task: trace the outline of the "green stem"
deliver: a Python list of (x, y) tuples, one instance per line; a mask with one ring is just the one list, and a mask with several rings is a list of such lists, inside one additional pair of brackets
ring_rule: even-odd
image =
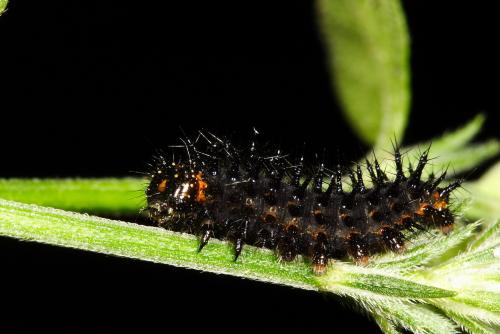
[(283, 264), (277, 261), (273, 252), (248, 246), (243, 251), (239, 260), (234, 262), (232, 249), (225, 243), (215, 240), (211, 241), (201, 253), (196, 252), (198, 240), (192, 235), (175, 233), (158, 228), (144, 226), (49, 208), (3, 200), (0, 199), (0, 235), (55, 245), (143, 260), (222, 274), (226, 274), (312, 290), (318, 290), (318, 283), (309, 266), (301, 261)]
[(71, 211), (86, 212), (97, 214), (118, 215), (137, 215), (144, 204), (144, 191), (147, 181), (141, 178), (73, 178), (69, 179), (0, 179), (0, 198), (27, 203), (59, 208)]

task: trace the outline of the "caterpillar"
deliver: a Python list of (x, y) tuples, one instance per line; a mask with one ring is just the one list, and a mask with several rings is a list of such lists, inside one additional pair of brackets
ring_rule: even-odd
[[(229, 140), (200, 131), (196, 140), (182, 139), (183, 154), (168, 159), (163, 155), (156, 157), (149, 173), (150, 182), (146, 190), (147, 210), (150, 219), (159, 226), (174, 231), (193, 234), (199, 237), (199, 252), (213, 238), (230, 241), (234, 246), (234, 260), (237, 260), (245, 244), (274, 250), (281, 261), (292, 261), (299, 255), (311, 263), (314, 274), (323, 275), (331, 260), (351, 258), (358, 264), (365, 264), (372, 255), (388, 251), (403, 252), (407, 234), (432, 228), (439, 228), (446, 233), (453, 227), (455, 217), (449, 206), (450, 193), (460, 186), (461, 182), (456, 181), (444, 187), (441, 185), (446, 175), (446, 170), (438, 177), (430, 176), (426, 181), (421, 178), (429, 159), (429, 148), (422, 152), (414, 169), (403, 171), (403, 157), (397, 144), (394, 149), (395, 176), (390, 180), (375, 157), (372, 161), (366, 160), (366, 169), (371, 180), (371, 186), (365, 186), (362, 169), (359, 164), (353, 168), (336, 167), (333, 171), (321, 164), (307, 167), (303, 157), (293, 158), (278, 151), (274, 154), (264, 153), (273, 151), (258, 148), (254, 140), (245, 148), (236, 147)], [(350, 180), (352, 189), (345, 191), (342, 180), (345, 173)]]

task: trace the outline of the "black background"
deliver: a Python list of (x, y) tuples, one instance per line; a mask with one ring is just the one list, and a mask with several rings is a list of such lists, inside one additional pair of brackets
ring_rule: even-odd
[[(323, 53), (315, 26), (313, 3), (308, 1), (225, 2), (159, 1), (13, 1), (0, 21), (0, 107), (1, 177), (66, 176), (124, 176), (143, 169), (154, 150), (176, 142), (180, 125), (187, 131), (205, 128), (234, 137), (244, 143), (254, 125), (266, 138), (292, 150), (306, 142), (309, 148), (333, 152), (341, 148), (345, 159), (357, 159), (367, 148), (359, 142), (343, 120), (329, 82)], [(366, 318), (341, 306), (338, 300), (315, 293), (112, 257), (28, 243), (2, 238), (0, 248), (2, 291), (1, 301), (10, 311), (0, 315), (19, 329), (48, 327), (73, 332), (89, 330), (100, 332), (128, 329), (171, 331), (173, 324), (185, 326), (188, 331), (220, 330), (234, 332), (245, 330), (305, 331), (358, 332), (377, 331), (377, 327)], [(412, 37), (412, 112), (405, 143), (415, 143), (461, 125), (480, 111), (489, 117), (481, 138), (498, 137), (497, 65), (498, 53), (494, 47), (498, 39), (498, 25), (486, 1), (467, 3), (406, 0), (404, 4)]]

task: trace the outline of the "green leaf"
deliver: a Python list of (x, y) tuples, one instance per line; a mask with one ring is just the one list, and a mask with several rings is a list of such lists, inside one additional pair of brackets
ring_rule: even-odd
[(440, 138), (436, 138), (431, 141), (425, 142), (418, 146), (426, 147), (432, 144), (432, 149), (434, 154), (438, 156), (463, 147), (469, 143), (480, 131), (486, 119), (483, 114), (478, 114), (471, 120), (462, 127), (448, 133), (444, 133)]
[(5, 11), (7, 6), (8, 0), (0, 0), (0, 15), (2, 15)]
[(139, 178), (114, 178), (80, 179), (0, 179), (0, 198), (16, 201), (54, 207), (67, 210), (97, 214), (116, 215), (129, 215), (136, 216), (145, 204), (144, 190), (147, 184), (146, 180)]
[(473, 219), (484, 218), (491, 218), (495, 220), (500, 217), (500, 162), (491, 167), (478, 181), (464, 183), (464, 188), (469, 192), (465, 193), (457, 193), (458, 199), (470, 198), (470, 203), (468, 209), (465, 213), (467, 216)]
[(376, 268), (388, 268), (400, 270), (412, 270), (419, 266), (423, 266), (436, 259), (442, 260), (442, 257), (447, 254), (456, 254), (458, 251), (453, 252), (458, 246), (471, 237), (480, 224), (479, 222), (467, 225), (463, 228), (457, 228), (448, 235), (440, 233), (434, 235), (430, 238), (428, 233), (433, 233), (432, 230), (408, 241), (413, 246), (401, 254), (389, 253), (383, 254), (375, 257), (370, 265)]
[(477, 144), (473, 144), (460, 148), (459, 150), (447, 152), (440, 155), (433, 153), (436, 157), (432, 162), (433, 170), (435, 171), (444, 170), (449, 166), (451, 170), (456, 174), (464, 172), (479, 166), (483, 162), (493, 157), (497, 156), (500, 152), (500, 142), (494, 138), (485, 142)]
[[(476, 270), (477, 266), (483, 267), (490, 264), (498, 264), (500, 256), (498, 253), (498, 246), (500, 242), (497, 234), (495, 245), (485, 249), (481, 248), (477, 249), (476, 251), (463, 253), (455, 258), (451, 261), (441, 264), (439, 270), (445, 270), (458, 272), (462, 272), (466, 270), (471, 269)], [(492, 266), (488, 269), (498, 270), (498, 266)]]
[(482, 308), (469, 305), (460, 301), (450, 300), (446, 299), (445, 301), (444, 299), (437, 302), (430, 300), (429, 302), (433, 304), (437, 307), (441, 309), (445, 312), (448, 311), (469, 319), (489, 324), (496, 326), (500, 326), (500, 310), (498, 309), (494, 312), (489, 311)]
[[(362, 307), (369, 310), (374, 316), (374, 318), (385, 333), (392, 334), (399, 333), (398, 328), (403, 328), (414, 333), (430, 333), (449, 334), (456, 333), (456, 327), (454, 323), (437, 312), (434, 307), (427, 305), (415, 303), (408, 301), (383, 300), (376, 302), (361, 302)], [(432, 300), (438, 301), (441, 299), (433, 299)]]
[[(484, 116), (479, 114), (464, 126), (454, 131), (447, 133), (440, 137), (422, 143), (401, 148), (403, 155), (403, 167), (408, 170), (410, 165), (416, 166), (421, 155), (424, 150), (430, 147), (429, 156), (430, 160), (428, 165), (423, 172), (423, 179), (427, 178), (430, 173), (438, 174), (449, 168), (450, 172), (446, 175), (448, 179), (457, 174), (471, 169), (477, 166), (483, 162), (496, 156), (500, 153), (500, 142), (495, 139), (490, 140), (486, 142), (477, 144), (468, 144), (480, 130), (484, 122)], [(374, 150), (376, 157), (380, 163), (383, 170), (389, 175), (395, 175), (394, 153), (392, 149), (378, 149)], [(364, 180), (367, 184), (371, 184), (368, 171), (366, 170), (365, 159), (373, 160), (373, 154), (371, 151), (366, 157), (359, 162), (363, 170)], [(346, 184), (346, 188), (349, 189), (349, 182), (348, 178), (343, 178)], [(459, 196), (463, 200), (467, 196)], [(475, 216), (476, 219), (484, 218)]]
[[(437, 263), (431, 270), (415, 272), (413, 276), (415, 281), (423, 283), (431, 283), (440, 286), (445, 286), (458, 292), (455, 296), (438, 300), (428, 299), (427, 302), (431, 303), (456, 320), (460, 324), (464, 323), (464, 327), (479, 327), (482, 331), (481, 323), (500, 325), (500, 284), (500, 257), (498, 245), (485, 249), (477, 248), (470, 248), (462, 254), (452, 258), (443, 263)], [(474, 320), (470, 323), (464, 322), (462, 318)], [(499, 242), (497, 233), (494, 237), (497, 245)]]
[(409, 113), (410, 92), (409, 87), (410, 78), (409, 59), (409, 37), (403, 11), (399, 0), (356, 0), (318, 0), (318, 7), (320, 28), (326, 46), (328, 59), (337, 93), (343, 108), (345, 115), (351, 126), (366, 143), (375, 145), (380, 148), (390, 148), (390, 139), (395, 137), (401, 139), (403, 135)]
[(385, 318), (379, 315), (375, 314), (373, 317), (374, 319), (377, 323), (382, 331), (387, 334), (401, 334), (401, 332), (397, 330), (397, 329), (394, 323), (388, 319)]
[(490, 224), (485, 224), (485, 228), (477, 235), (474, 241), (470, 244), (469, 249), (484, 249), (485, 247), (492, 246), (499, 243), (497, 237), (500, 233), (500, 220), (497, 220)]
[(372, 312), (377, 313), (392, 321), (394, 323), (414, 333), (437, 334), (449, 334), (456, 333), (456, 326), (451, 321), (437, 313), (431, 308), (425, 305), (406, 302), (404, 303), (386, 303), (380, 304), (378, 308), (372, 308)]
[(363, 268), (359, 266), (348, 264), (336, 263), (325, 275), (320, 277), (319, 280), (327, 290), (343, 295), (367, 297), (372, 293), (374, 298), (378, 295), (401, 298), (414, 299), (439, 298), (455, 296), (456, 292), (418, 283), (397, 276), (391, 272), (373, 269)]
[[(470, 144), (470, 142), (480, 131), (485, 121), (485, 115), (479, 114), (463, 126), (456, 130), (444, 134), (440, 137), (415, 145), (403, 148), (401, 152), (409, 152), (404, 156), (405, 162), (405, 166), (416, 165), (420, 156), (420, 152), (427, 147), (431, 147), (429, 155), (431, 159), (430, 164), (430, 168), (425, 169), (423, 174), (426, 178), (431, 172), (437, 173), (449, 168), (454, 173), (449, 173), (448, 178), (456, 174), (467, 171), (479, 165), (483, 162), (493, 157), (497, 156), (500, 152), (500, 143), (497, 139), (492, 139), (482, 143)], [(390, 172), (394, 172), (394, 164), (384, 164)], [(389, 153), (379, 153), (386, 159), (390, 160), (393, 158)]]
[(462, 328), (468, 332), (472, 334), (492, 334), (499, 333), (493, 327), (480, 321), (475, 320), (461, 314), (460, 314), (447, 309), (443, 310), (446, 315), (454, 321)]
[(500, 292), (486, 291), (468, 290), (464, 290), (452, 299), (455, 301), (490, 312), (493, 314), (497, 313), (496, 322), (498, 324), (500, 324)]

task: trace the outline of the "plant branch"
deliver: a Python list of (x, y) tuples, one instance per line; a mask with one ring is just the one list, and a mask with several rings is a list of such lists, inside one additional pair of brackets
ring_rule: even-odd
[(226, 274), (313, 290), (318, 290), (316, 281), (309, 267), (301, 261), (288, 265), (277, 263), (273, 252), (252, 247), (245, 247), (240, 260), (233, 262), (233, 252), (227, 244), (216, 240), (209, 243), (201, 253), (196, 252), (198, 240), (193, 235), (175, 233), (158, 228), (144, 226), (49, 208), (3, 200), (0, 200), (0, 235), (50, 244), (160, 263), (222, 274)]
[(144, 178), (102, 178), (38, 179), (0, 179), (0, 198), (27, 203), (37, 204), (43, 206), (54, 207), (71, 211), (86, 212), (95, 214), (118, 215), (125, 216), (130, 215), (135, 217), (145, 204), (144, 192), (147, 182)]

